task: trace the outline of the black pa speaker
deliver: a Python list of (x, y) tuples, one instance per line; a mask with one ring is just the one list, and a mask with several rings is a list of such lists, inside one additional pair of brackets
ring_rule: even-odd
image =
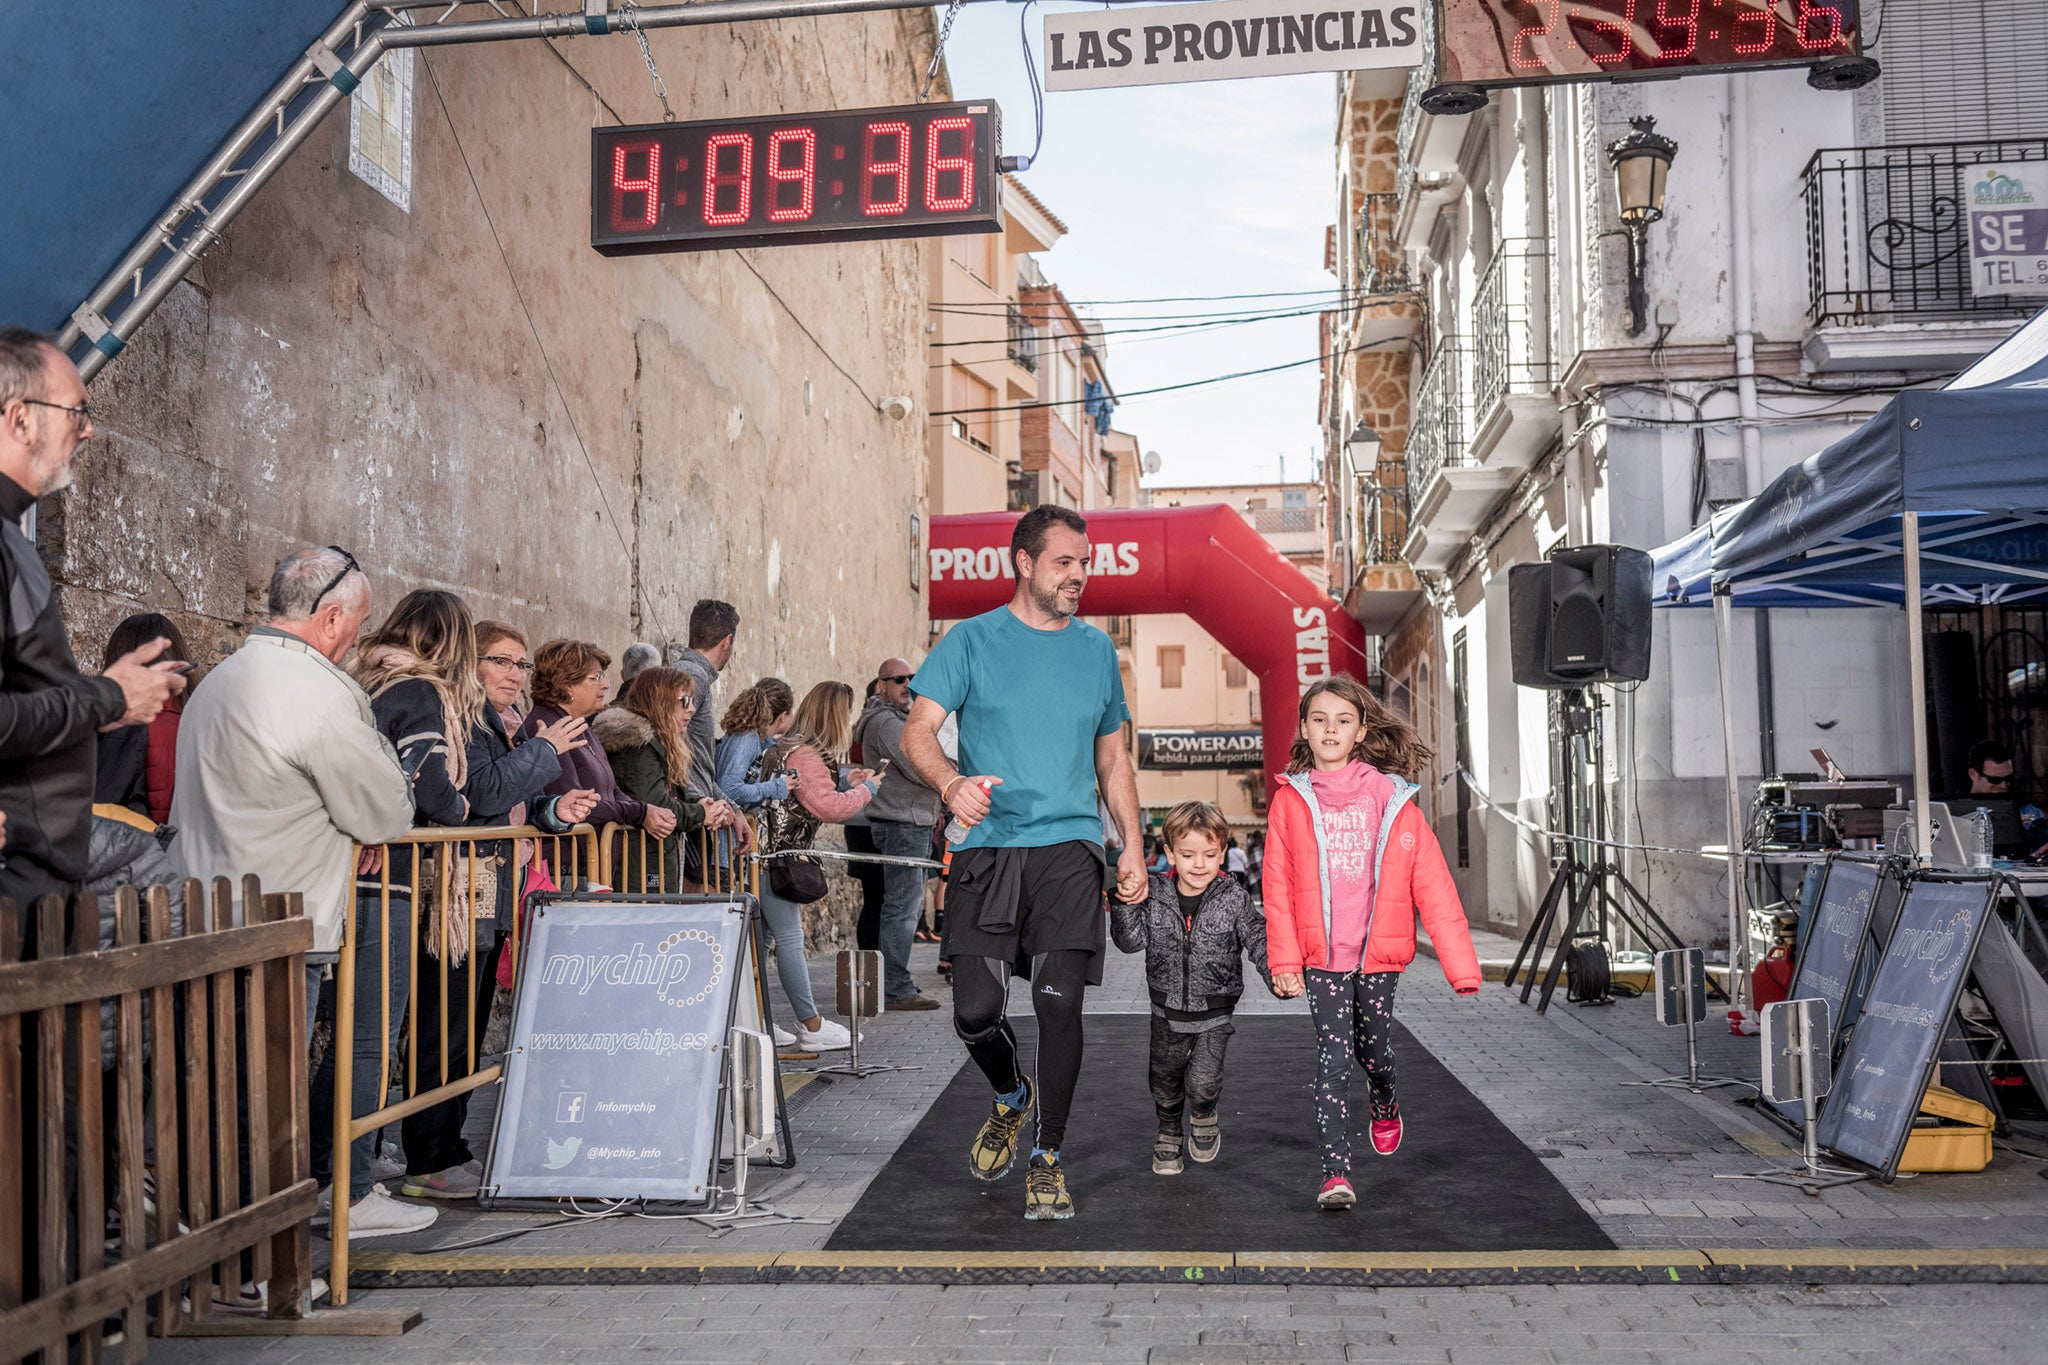
[(1513, 678), (1517, 685), (1545, 688), (1572, 688), (1598, 683), (1639, 681), (1648, 677), (1651, 639), (1651, 558), (1645, 551), (1614, 545), (1592, 545), (1557, 549), (1546, 562), (1513, 566), (1510, 571), (1509, 602)]

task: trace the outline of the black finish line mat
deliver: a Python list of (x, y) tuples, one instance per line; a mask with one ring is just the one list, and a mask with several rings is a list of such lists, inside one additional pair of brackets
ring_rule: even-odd
[[(1023, 1157), (1005, 1180), (985, 1184), (969, 1174), (967, 1150), (991, 1103), (987, 1080), (968, 1061), (832, 1234), (825, 1251), (1011, 1253), (1256, 1248), (1271, 1252), (1499, 1252), (1519, 1249), (1612, 1250), (1614, 1244), (1532, 1152), (1404, 1028), (1396, 1024), (1396, 1055), (1406, 1139), (1396, 1156), (1381, 1158), (1366, 1139), (1365, 1075), (1354, 1070), (1353, 1180), (1360, 1203), (1346, 1213), (1316, 1207), (1320, 1170), (1312, 1106), (1314, 1044), (1308, 1020), (1290, 1016), (1240, 1016), (1229, 1045), (1221, 1105), (1223, 1144), (1219, 1160), (1166, 1178), (1149, 1169), (1156, 1122), (1147, 1079), (1149, 1019), (1142, 1015), (1089, 1015), (1085, 1060), (1062, 1154), (1077, 1215), (1068, 1221), (1023, 1220)], [(1013, 1018), (1027, 1061), (1036, 1053), (1032, 1020)]]

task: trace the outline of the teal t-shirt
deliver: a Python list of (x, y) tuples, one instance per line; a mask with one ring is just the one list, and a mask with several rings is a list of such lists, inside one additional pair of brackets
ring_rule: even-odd
[(1104, 827), (1098, 811), (1094, 750), (1095, 739), (1116, 732), (1129, 716), (1114, 644), (1103, 631), (1076, 618), (1060, 630), (1042, 631), (1026, 625), (1006, 606), (955, 625), (918, 669), (911, 689), (959, 716), (960, 772), (1004, 779), (992, 792), (993, 809), (960, 847), (1044, 847), (1076, 839), (1101, 845)]

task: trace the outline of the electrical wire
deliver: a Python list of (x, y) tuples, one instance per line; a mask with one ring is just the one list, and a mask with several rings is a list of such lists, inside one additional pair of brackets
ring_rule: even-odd
[[(561, 384), (493, 218), (487, 204), (425, 51), (417, 53), (421, 67), (425, 70), (447, 127), (503, 265), (515, 299), (521, 310), (568, 423), (605, 513), (628, 560), (634, 558), (631, 547), (582, 436), (573, 409)], [(643, 597), (642, 604), (665, 634), (667, 628), (654, 601)]]
[(1037, 63), (1030, 44), (1028, 14), (1035, 0), (1026, 0), (1020, 8), (1020, 38), (1024, 63), (1034, 111), (1034, 145), (1031, 153), (1023, 159), (1020, 169), (1027, 169), (1037, 161), (1044, 140), (1044, 97), (1039, 80)]
[[(1388, 345), (1411, 343), (1409, 337), (1394, 337), (1284, 363), (1148, 389), (1127, 391), (1117, 396), (1119, 403), (1140, 397), (1180, 391), (1293, 369)], [(1020, 404), (940, 410), (927, 414), (928, 419), (967, 415), (1020, 413), (1042, 408), (1079, 407), (1091, 400), (1082, 398), (1067, 400), (1046, 400)]]

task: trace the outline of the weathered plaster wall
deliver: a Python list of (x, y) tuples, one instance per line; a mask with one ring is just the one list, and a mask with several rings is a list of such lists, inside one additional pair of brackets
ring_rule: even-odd
[[(416, 65), (413, 205), (402, 212), (347, 171), (347, 108), (330, 118), (93, 387), (106, 417), (82, 461), (78, 490), (52, 507), (42, 532), (82, 657), (95, 661), (107, 627), (132, 609), (169, 610), (204, 659), (230, 648), (257, 612), (271, 562), (291, 546), (337, 542), (365, 562), (382, 608), (411, 586), (443, 585), (540, 638), (573, 633), (618, 651), (633, 638), (681, 639), (690, 603), (706, 594), (730, 599), (744, 616), (733, 680), (776, 671), (801, 686), (831, 675), (862, 681), (879, 657), (910, 650), (925, 632), (908, 526), (922, 499), (922, 424), (887, 420), (872, 405), (882, 394), (924, 394), (925, 243), (913, 241), (606, 259), (588, 249), (587, 130), (595, 122), (652, 122), (662, 117), (634, 42), (617, 39), (436, 50)], [(932, 28), (926, 12), (663, 32), (651, 36), (679, 118), (881, 104), (913, 99)]]

